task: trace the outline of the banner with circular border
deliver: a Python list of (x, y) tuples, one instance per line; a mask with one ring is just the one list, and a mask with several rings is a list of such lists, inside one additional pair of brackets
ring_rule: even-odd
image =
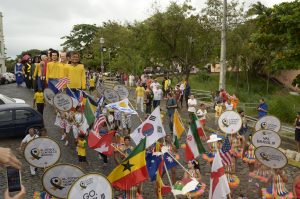
[(51, 89), (47, 88), (45, 88), (44, 91), (44, 97), (46, 101), (47, 102), (51, 105), (53, 105), (53, 99), (55, 95), (55, 94)]
[(103, 95), (104, 91), (106, 88), (104, 84), (102, 84), (99, 80), (96, 86), (96, 89), (99, 94), (102, 95)]
[(256, 122), (255, 127), (255, 129), (256, 131), (261, 130), (271, 130), (277, 132), (279, 132), (281, 128), (281, 123), (279, 119), (277, 117), (273, 116), (265, 116), (261, 118)]
[(26, 146), (24, 150), (24, 156), (26, 161), (31, 165), (35, 167), (41, 168), (45, 168), (53, 165), (57, 163), (60, 158), (61, 154), (61, 151), (59, 146), (57, 142), (52, 139), (48, 137), (40, 137), (30, 141)]
[(53, 99), (53, 103), (56, 108), (61, 111), (66, 111), (64, 112), (71, 110), (73, 107), (73, 101), (70, 96), (66, 95), (68, 94), (61, 93), (59, 93), (55, 95)]
[(73, 198), (80, 199), (85, 199), (89, 198), (98, 199), (108, 199), (113, 198), (113, 190), (111, 185), (107, 178), (101, 174), (92, 173), (81, 177), (72, 185), (68, 194), (68, 199), (75, 199)]
[(120, 98), (120, 100), (122, 100), (126, 98), (128, 98), (129, 93), (127, 88), (125, 86), (121, 85), (115, 85), (113, 89), (114, 90), (119, 94)]
[(282, 153), (279, 149), (267, 146), (262, 146), (255, 149), (255, 153), (256, 159), (260, 161), (261, 163), (270, 168), (277, 169), (283, 168), (284, 167), (288, 164), (288, 160), (284, 153)]
[(68, 164), (57, 164), (47, 169), (44, 173), (42, 179), (42, 184), (45, 190), (51, 195), (58, 198), (65, 199), (66, 199), (69, 191), (74, 182), (84, 175), (84, 173), (81, 169), (81, 168), (74, 165)]
[(232, 111), (226, 111), (222, 113), (218, 120), (218, 125), (221, 130), (225, 133), (228, 134), (232, 134), (236, 133), (241, 129), (242, 125), (242, 119), (240, 115), (236, 112)]
[(104, 94), (105, 99), (109, 101), (111, 103), (117, 102), (120, 101), (120, 98), (118, 94), (115, 90), (111, 89), (105, 89), (103, 94)]
[(268, 146), (272, 147), (277, 148), (280, 146), (281, 142), (281, 138), (276, 132), (269, 130), (260, 130), (256, 132), (255, 132), (252, 137), (252, 144), (256, 147), (264, 146)]

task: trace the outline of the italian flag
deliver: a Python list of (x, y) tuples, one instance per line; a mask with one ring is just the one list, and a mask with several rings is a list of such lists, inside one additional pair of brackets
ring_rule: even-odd
[(206, 139), (206, 135), (204, 131), (204, 129), (201, 123), (200, 124), (200, 120), (194, 115), (193, 116), (193, 123), (195, 123), (197, 130), (197, 132), (200, 138), (204, 140)]
[(200, 137), (198, 133), (197, 127), (195, 122), (192, 122), (190, 126), (189, 130), (187, 134), (186, 141), (186, 148), (185, 153), (186, 159), (187, 161), (192, 160), (198, 157), (201, 153), (205, 153), (205, 150), (202, 144)]

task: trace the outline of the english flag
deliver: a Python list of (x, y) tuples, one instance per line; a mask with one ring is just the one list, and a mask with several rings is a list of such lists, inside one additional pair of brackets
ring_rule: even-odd
[(225, 174), (225, 170), (223, 166), (219, 152), (217, 152), (213, 161), (212, 166), (211, 172), (210, 183), (209, 199), (227, 199), (227, 195), (230, 194), (230, 189), (228, 183), (227, 178)]
[(66, 85), (69, 83), (70, 83), (70, 81), (67, 77), (63, 77), (63, 78), (58, 79), (58, 81), (55, 85), (55, 87), (59, 90), (60, 90)]

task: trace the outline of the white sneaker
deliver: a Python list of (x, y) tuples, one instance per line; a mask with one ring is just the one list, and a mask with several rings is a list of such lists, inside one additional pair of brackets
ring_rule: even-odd
[(65, 146), (68, 146), (69, 142), (67, 140), (65, 143)]
[(62, 135), (61, 140), (62, 141), (66, 138), (64, 137), (66, 136)]

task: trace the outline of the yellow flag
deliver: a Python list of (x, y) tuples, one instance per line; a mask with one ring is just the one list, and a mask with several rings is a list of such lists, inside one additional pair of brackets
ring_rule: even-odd
[(183, 124), (180, 118), (178, 111), (177, 110), (174, 112), (173, 121), (173, 130), (174, 136), (175, 134), (178, 138), (179, 139), (180, 139), (185, 129)]

